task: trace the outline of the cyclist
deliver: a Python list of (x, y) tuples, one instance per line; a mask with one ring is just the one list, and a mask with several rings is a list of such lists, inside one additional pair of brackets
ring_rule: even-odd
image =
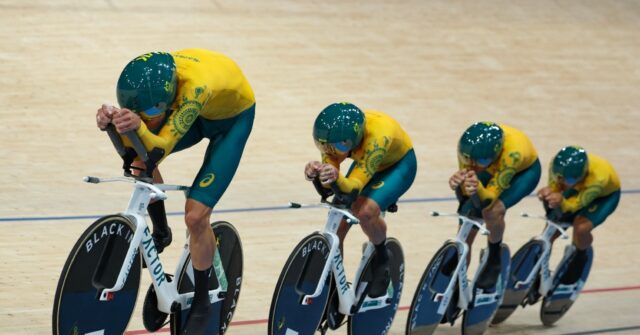
[[(201, 49), (188, 49), (170, 53), (152, 52), (139, 56), (128, 63), (120, 75), (116, 91), (120, 108), (104, 105), (97, 111), (97, 126), (102, 129), (112, 122), (120, 134), (134, 130), (138, 134), (148, 151), (157, 150), (160, 162), (170, 154), (190, 147), (206, 138), (210, 140), (202, 165), (193, 183), (185, 204), (185, 222), (190, 234), (190, 250), (194, 274), (194, 298), (185, 329), (187, 334), (202, 334), (212, 313), (208, 293), (208, 279), (211, 273), (216, 241), (209, 223), (212, 210), (232, 180), (240, 161), (247, 140), (252, 129), (255, 111), (255, 100), (253, 91), (237, 64), (223, 54)], [(148, 212), (153, 223), (153, 237), (159, 254), (171, 241), (171, 231), (167, 224), (163, 201), (157, 201), (148, 205)], [(160, 172), (156, 169), (153, 173), (154, 182), (163, 182)], [(144, 164), (136, 160), (133, 165), (144, 169)]]
[[(518, 203), (521, 199), (533, 192), (539, 181), (541, 173), (541, 167), (536, 150), (527, 136), (519, 130), (506, 125), (489, 122), (477, 122), (464, 131), (458, 143), (458, 155), (459, 169), (450, 177), (449, 186), (455, 191), (460, 204), (458, 212), (484, 219), (487, 228), (490, 232), (488, 239), (489, 254), (486, 268), (481, 274), (477, 282), (479, 288), (487, 289), (495, 286), (501, 269), (501, 247), (505, 225), (504, 217), (507, 209)], [(472, 245), (478, 230), (472, 230), (467, 242)], [(472, 197), (477, 194), (480, 203), (474, 205)]]
[[(380, 214), (398, 200), (409, 188), (413, 182), (417, 168), (417, 163), (410, 137), (401, 127), (397, 121), (384, 113), (372, 110), (363, 110), (350, 103), (333, 103), (321, 111), (314, 122), (313, 135), (315, 143), (321, 153), (321, 161), (311, 161), (306, 164), (304, 173), (307, 180), (312, 180), (317, 176), (325, 187), (335, 182), (342, 192), (348, 193), (359, 189), (359, 194), (351, 209), (360, 222), (361, 228), (375, 246), (377, 254), (372, 261), (374, 274), (368, 293), (371, 297), (378, 297), (385, 294), (390, 281), (389, 258), (385, 243), (386, 239), (386, 222)], [(343, 220), (338, 230), (339, 241), (343, 242), (350, 226)], [(354, 160), (346, 175), (340, 174), (340, 165), (347, 158)]]
[(544, 187), (537, 192), (538, 197), (544, 204), (549, 216), (559, 221), (566, 222), (572, 222), (573, 230), (573, 243), (576, 248), (575, 256), (570, 262), (566, 274), (560, 279), (563, 284), (573, 284), (579, 279), (584, 266), (588, 259), (586, 250), (591, 246), (593, 239), (591, 231), (603, 223), (608, 216), (613, 213), (617, 206), (621, 195), (619, 177), (611, 164), (603, 158), (587, 152), (582, 148), (577, 146), (566, 146), (559, 151), (550, 163), (548, 186)]

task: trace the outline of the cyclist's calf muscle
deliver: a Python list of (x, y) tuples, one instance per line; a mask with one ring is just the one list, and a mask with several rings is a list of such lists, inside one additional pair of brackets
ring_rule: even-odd
[(577, 216), (573, 223), (573, 242), (579, 250), (584, 250), (591, 246), (593, 239), (591, 232), (593, 228), (593, 224), (588, 218), (581, 216)]

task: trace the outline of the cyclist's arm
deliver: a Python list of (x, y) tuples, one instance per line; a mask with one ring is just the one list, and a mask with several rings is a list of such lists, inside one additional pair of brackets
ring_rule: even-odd
[(520, 152), (512, 152), (505, 156), (498, 158), (498, 164), (499, 164), (497, 172), (490, 179), (486, 186), (481, 183), (478, 184), (477, 192), (479, 197), (483, 204), (487, 203), (487, 207), (491, 206), (498, 199), (502, 192), (510, 187), (511, 182), (517, 171), (518, 165), (522, 162)]
[[(340, 172), (340, 162), (333, 157), (322, 153), (322, 163), (330, 164), (335, 167), (338, 171), (338, 178), (336, 181), (336, 183), (342, 192), (348, 193), (355, 189), (361, 190), (363, 184), (358, 180), (352, 178), (354, 171), (352, 171), (349, 178), (344, 177)], [(325, 184), (324, 188), (329, 188), (329, 186)]]
[(600, 185), (591, 185), (580, 191), (575, 195), (568, 198), (564, 198), (561, 203), (561, 208), (562, 212), (568, 212), (575, 213), (581, 209), (586, 207), (597, 198), (603, 194), (604, 188)]
[(190, 94), (185, 93), (177, 97), (178, 101), (183, 101), (179, 108), (171, 114), (157, 135), (150, 131), (144, 123), (137, 129), (137, 133), (142, 140), (148, 151), (154, 148), (159, 148), (163, 150), (164, 154), (161, 160), (165, 158), (169, 155), (177, 143), (186, 133), (192, 125), (197, 119), (203, 107), (206, 103), (206, 98), (208, 95), (204, 94), (198, 88), (190, 90), (196, 93)]
[(351, 172), (348, 178), (340, 174), (336, 182), (341, 191), (347, 193), (351, 192), (354, 190), (362, 190), (363, 188), (368, 182), (371, 178), (366, 176), (357, 165)]
[(169, 154), (175, 145), (181, 138), (184, 134), (183, 132), (175, 130), (175, 126), (173, 125), (173, 121), (175, 118), (174, 114), (180, 113), (180, 111), (173, 113), (157, 135), (150, 131), (143, 122), (136, 132), (143, 142), (148, 151), (154, 148), (161, 148), (164, 152), (164, 157)]
[(356, 189), (361, 191), (373, 177), (378, 170), (384, 158), (387, 154), (391, 145), (391, 142), (388, 137), (384, 136), (378, 139), (372, 138), (365, 144), (363, 157), (356, 160), (355, 165), (351, 171), (348, 178), (339, 173), (337, 184), (342, 192), (350, 192)]

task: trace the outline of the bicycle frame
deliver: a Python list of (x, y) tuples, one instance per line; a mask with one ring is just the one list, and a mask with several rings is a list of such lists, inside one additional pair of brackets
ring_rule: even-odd
[[(337, 286), (337, 292), (339, 296), (339, 312), (345, 315), (351, 315), (357, 312), (355, 309), (360, 301), (366, 289), (366, 285), (354, 289), (348, 285), (347, 279), (343, 263), (343, 259), (339, 249), (340, 243), (337, 233), (338, 228), (343, 218), (346, 217), (349, 224), (358, 224), (359, 220), (347, 210), (336, 207), (329, 204), (324, 203), (320, 206), (329, 208), (329, 212), (327, 222), (322, 233), (329, 240), (330, 246), (330, 250), (328, 260), (325, 264), (318, 285), (315, 290), (311, 295), (305, 295), (302, 300), (302, 305), (308, 305), (312, 303), (313, 299), (321, 295), (324, 284), (330, 272), (332, 272)], [(389, 305), (388, 301), (389, 291), (387, 294), (377, 298), (364, 297), (364, 300), (360, 306), (359, 311), (363, 311), (380, 308)], [(374, 245), (369, 241), (366, 248), (363, 253), (355, 278), (359, 278), (366, 265), (368, 260), (374, 252)]]
[[(547, 219), (546, 217), (534, 216), (523, 213), (522, 217), (544, 220), (546, 224), (545, 228), (541, 234), (533, 238), (534, 240), (542, 242), (543, 246), (543, 251), (542, 255), (524, 281), (519, 281), (514, 284), (514, 288), (518, 289), (519, 288), (531, 284), (535, 279), (537, 274), (539, 273), (541, 277), (540, 284), (538, 291), (544, 297), (552, 289), (553, 283), (553, 277), (549, 268), (549, 261), (551, 253), (553, 237), (559, 232), (562, 239), (568, 239), (568, 235), (566, 233), (566, 229), (562, 226), (571, 224), (559, 224)], [(568, 257), (569, 254), (565, 252), (565, 255), (560, 263), (564, 262), (564, 258)]]
[[(167, 199), (166, 191), (175, 190), (187, 193), (189, 188), (185, 186), (160, 184), (155, 185), (130, 177), (115, 177), (109, 178), (85, 177), (84, 181), (89, 183), (122, 182), (134, 183), (135, 187), (126, 210), (122, 214), (130, 219), (136, 226), (135, 233), (130, 238), (129, 248), (126, 255), (114, 286), (109, 288), (99, 288), (99, 300), (106, 301), (113, 299), (114, 293), (122, 289), (125, 283), (138, 252), (141, 252), (152, 280), (158, 299), (158, 310), (167, 313), (178, 312), (178, 307), (182, 309), (190, 308), (193, 297), (193, 292), (178, 294), (177, 279), (170, 282), (166, 280), (166, 275), (144, 216), (149, 202), (154, 199), (159, 200)], [(212, 304), (224, 299), (224, 293), (227, 289), (227, 283), (226, 278), (219, 254), (216, 251), (213, 264), (215, 274), (220, 284), (218, 288), (209, 291), (209, 298)], [(189, 257), (189, 244), (188, 240), (184, 245), (182, 254), (176, 268), (175, 274), (179, 272)], [(193, 269), (188, 267), (187, 275), (193, 283)]]
[[(451, 213), (431, 212), (431, 216), (445, 216), (456, 217), (460, 220), (461, 225), (455, 238), (447, 240), (447, 242), (454, 242), (458, 247), (458, 259), (460, 260), (457, 265), (453, 277), (448, 284), (447, 288), (443, 293), (439, 293), (434, 296), (434, 301), (440, 302), (437, 313), (443, 315), (448, 307), (453, 294), (457, 282), (460, 293), (456, 306), (466, 311), (473, 296), (472, 288), (467, 277), (467, 256), (469, 253), (469, 247), (466, 241), (472, 229), (476, 226), (482, 235), (488, 235), (489, 231), (484, 226), (482, 221), (474, 220), (462, 215)], [(481, 260), (481, 265), (486, 262), (488, 256), (486, 253)], [(475, 276), (479, 273), (481, 267), (479, 266)]]

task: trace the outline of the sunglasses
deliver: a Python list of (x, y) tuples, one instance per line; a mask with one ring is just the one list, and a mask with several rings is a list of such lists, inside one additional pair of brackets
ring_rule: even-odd
[(563, 182), (570, 186), (573, 186), (579, 182), (578, 178), (574, 177), (567, 177), (559, 175), (555, 175), (556, 180)]
[(147, 120), (150, 119), (154, 118), (159, 116), (165, 112), (167, 108), (166, 103), (159, 103), (145, 110), (140, 113), (143, 118)]
[(489, 166), (493, 161), (493, 159), (491, 158), (484, 158), (472, 159), (466, 155), (460, 154), (459, 156), (464, 165), (471, 166), (477, 166), (485, 168)]
[(340, 141), (342, 142), (330, 143), (326, 143), (316, 142), (316, 146), (320, 149), (319, 150), (326, 154), (333, 155), (346, 155), (351, 151), (352, 147), (351, 141)]

